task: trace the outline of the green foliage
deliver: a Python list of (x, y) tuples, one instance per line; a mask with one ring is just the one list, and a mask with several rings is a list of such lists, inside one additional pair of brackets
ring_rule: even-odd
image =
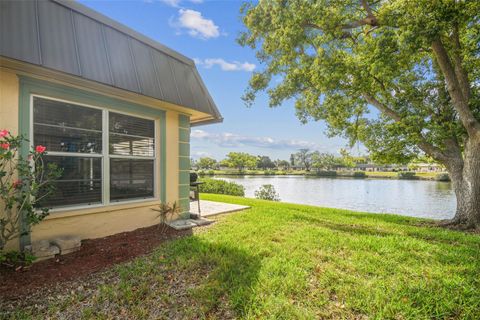
[(174, 218), (177, 214), (181, 212), (181, 208), (177, 203), (176, 201), (171, 204), (167, 203), (161, 203), (158, 208), (152, 208), (152, 210), (157, 212), (160, 214), (158, 215), (160, 227), (162, 228), (161, 232), (166, 232), (168, 227), (167, 222)]
[(367, 176), (365, 172), (363, 171), (356, 171), (353, 173), (353, 177), (356, 178), (366, 178)]
[(265, 170), (275, 168), (276, 165), (275, 164), (268, 156), (258, 156), (257, 161), (257, 168)]
[(279, 195), (272, 184), (263, 184), (259, 189), (254, 192), (255, 198), (265, 200), (276, 201), (280, 201), (280, 199)]
[(305, 168), (306, 171), (310, 171), (310, 170), (312, 166), (312, 157), (314, 153), (309, 150), (310, 149), (305, 148), (304, 149), (300, 149), (297, 153), (294, 154), (294, 162), (296, 166), (300, 166), (304, 168)]
[(343, 166), (343, 162), (341, 158), (339, 158), (332, 154), (326, 153), (313, 152), (312, 155), (312, 167), (318, 170), (331, 170), (337, 168), (335, 167)]
[(405, 172), (398, 172), (398, 174), (397, 174), (399, 179), (408, 179), (413, 180), (418, 179), (415, 172), (412, 172), (409, 171)]
[(247, 168), (248, 169), (252, 169), (256, 167), (257, 165), (257, 158), (254, 156), (247, 153), (239, 152), (231, 152), (227, 154), (227, 158), (222, 161), (222, 164), (227, 166), (231, 168), (235, 168), (239, 170), (240, 171), (242, 171)]
[(200, 192), (203, 193), (221, 194), (237, 196), (245, 196), (245, 190), (243, 186), (236, 183), (218, 179), (202, 179), (203, 184), (200, 185)]
[(27, 251), (22, 252), (16, 251), (0, 251), (0, 265), (3, 265), (12, 268), (22, 267), (31, 265), (34, 261), (37, 258)]
[(315, 176), (326, 177), (333, 177), (337, 176), (337, 172), (336, 171), (328, 170), (319, 170), (315, 172)]
[(200, 169), (204, 169), (211, 170), (215, 169), (217, 166), (217, 162), (215, 159), (208, 157), (202, 157), (196, 162), (196, 166)]
[(450, 177), (448, 173), (440, 173), (436, 175), (435, 178), (436, 181), (448, 182), (451, 181)]
[[(239, 44), (253, 48), (264, 69), (254, 73), (244, 99), (249, 106), (260, 91), (267, 91), (271, 107), (275, 107), (290, 99), (294, 99), (297, 116), (302, 122), (323, 120), (328, 124), (328, 135), (338, 135), (348, 139), (351, 145), (357, 141), (362, 141), (371, 152), (373, 160), (385, 163), (407, 163), (423, 151), (440, 159), (443, 150), (456, 150), (451, 141), (458, 141), (461, 148), (466, 140), (466, 123), (477, 123), (480, 118), (480, 92), (475, 84), (480, 83), (480, 22), (480, 1), (440, 1), (424, 0), (360, 1), (326, 0), (311, 1), (297, 0), (274, 0), (249, 3), (242, 8), (243, 21), (247, 29), (238, 39)], [(459, 118), (460, 105), (451, 96), (454, 91), (469, 91), (468, 107), (476, 120), (464, 121)], [(450, 81), (457, 87), (446, 84), (447, 73), (439, 65), (442, 55), (433, 49), (439, 42), (453, 65), (458, 78)], [(380, 112), (371, 112), (374, 107)], [(466, 83), (458, 83), (464, 78)]]
[(1, 208), (0, 215), (0, 252), (2, 251), (7, 242), (21, 235), (29, 234), (31, 227), (44, 219), (49, 213), (49, 209), (42, 206), (42, 202), (54, 191), (54, 186), (53, 182), (61, 176), (61, 171), (54, 165), (45, 165), (43, 158), (46, 148), (42, 146), (37, 146), (29, 151), (28, 158), (23, 158), (19, 151), (23, 143), (28, 143), (22, 136), (12, 136), (7, 130), (0, 130), (0, 204)]

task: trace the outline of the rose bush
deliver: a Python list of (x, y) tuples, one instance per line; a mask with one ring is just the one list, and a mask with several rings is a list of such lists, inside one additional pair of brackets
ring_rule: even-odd
[(53, 182), (60, 177), (61, 171), (53, 164), (45, 165), (42, 157), (46, 152), (46, 147), (39, 145), (30, 149), (27, 158), (22, 157), (20, 150), (22, 144), (29, 142), (21, 136), (13, 136), (6, 130), (0, 130), (0, 258), (7, 242), (15, 238), (30, 232), (31, 226), (40, 222), (48, 215), (49, 209), (41, 206), (42, 201), (52, 193), (54, 187)]

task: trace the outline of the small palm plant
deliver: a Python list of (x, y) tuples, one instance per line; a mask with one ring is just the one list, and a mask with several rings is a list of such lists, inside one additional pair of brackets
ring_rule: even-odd
[(175, 215), (179, 213), (180, 213), (180, 208), (176, 201), (171, 204), (167, 203), (162, 203), (160, 204), (158, 209), (151, 209), (157, 212), (159, 212), (158, 218), (160, 219), (159, 225), (162, 232), (162, 233), (167, 231), (168, 227), (167, 222)]

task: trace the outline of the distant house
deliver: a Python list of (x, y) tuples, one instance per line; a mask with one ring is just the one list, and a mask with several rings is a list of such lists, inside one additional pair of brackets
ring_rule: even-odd
[(222, 121), (222, 117), (198, 73), (192, 60), (74, 1), (0, 1), (0, 128), (28, 137), (33, 145), (45, 145), (49, 154), (44, 159), (49, 163), (55, 163), (63, 169), (63, 175), (57, 184), (57, 191), (46, 205), (52, 208), (50, 216), (32, 230), (32, 235), (8, 246), (13, 247), (33, 241), (64, 235), (73, 235), (83, 238), (95, 238), (152, 225), (158, 223), (157, 214), (150, 209), (162, 202), (178, 202), (184, 214), (189, 211), (190, 126)]

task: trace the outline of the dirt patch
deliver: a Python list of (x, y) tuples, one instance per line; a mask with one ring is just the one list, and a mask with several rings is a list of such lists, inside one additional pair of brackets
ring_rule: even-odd
[(54, 287), (60, 283), (84, 278), (92, 274), (106, 269), (115, 264), (131, 260), (136, 257), (149, 253), (162, 242), (191, 234), (191, 230), (178, 231), (171, 228), (163, 229), (157, 225), (151, 227), (138, 229), (133, 231), (117, 234), (103, 238), (84, 240), (79, 251), (36, 263), (26, 270), (16, 271), (0, 266), (0, 301), (17, 300), (35, 291), (49, 287)]

